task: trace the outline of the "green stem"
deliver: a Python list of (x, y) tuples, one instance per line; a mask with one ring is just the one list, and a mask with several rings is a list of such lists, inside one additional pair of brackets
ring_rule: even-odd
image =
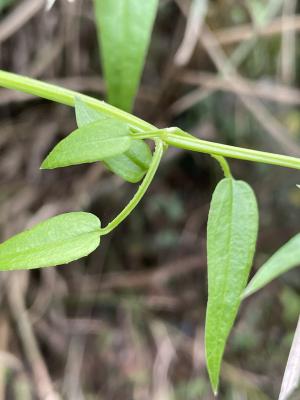
[[(141, 139), (145, 139), (145, 135), (148, 139), (152, 139), (156, 137), (160, 137), (163, 138), (165, 144), (167, 144), (167, 132), (169, 131), (174, 132), (181, 137), (190, 138), (194, 139), (194, 137), (188, 133), (178, 128), (166, 128), (168, 129), (163, 129), (150, 131), (146, 133), (146, 135), (142, 132), (132, 133), (132, 136), (136, 139), (140, 138)], [(228, 177), (232, 177), (229, 165), (225, 158), (217, 155), (211, 154), (211, 155), (219, 164), (223, 172), (225, 177), (230, 178)]]
[[(104, 102), (85, 95), (81, 95), (77, 92), (29, 78), (0, 70), (0, 86), (21, 91), (70, 106), (74, 106), (75, 97), (80, 96), (86, 104), (111, 117), (123, 121), (127, 123), (136, 130), (145, 132), (145, 134), (138, 133), (136, 137), (145, 138), (153, 138), (150, 131), (156, 131), (154, 135), (161, 138), (166, 144), (183, 149), (219, 156), (239, 159), (270, 164), (297, 169), (300, 169), (300, 159), (293, 157), (226, 145), (222, 144), (198, 139), (178, 128), (171, 128), (159, 130), (154, 126), (130, 114), (116, 108)], [(148, 137), (146, 132), (150, 132)]]
[(156, 127), (128, 113), (110, 105), (105, 102), (89, 96), (80, 94), (77, 92), (62, 87), (37, 80), (20, 75), (1, 70), (0, 71), (0, 86), (10, 89), (13, 89), (63, 104), (74, 107), (75, 105), (75, 98), (79, 96), (86, 104), (103, 113), (113, 118), (124, 121), (133, 127), (139, 130), (146, 131), (157, 129)]
[(292, 168), (296, 169), (300, 169), (300, 160), (299, 158), (265, 152), (243, 148), (207, 141), (195, 138), (191, 138), (180, 136), (174, 130), (172, 133), (168, 133), (168, 128), (164, 135), (163, 140), (169, 145), (197, 152), (206, 153), (219, 156), (244, 160), (269, 164)]
[(300, 169), (300, 158), (249, 149), (212, 142), (199, 139), (183, 131), (180, 128), (173, 127), (160, 130), (150, 131), (149, 132), (133, 134), (133, 137), (137, 139), (150, 139), (154, 136), (160, 137), (166, 144), (179, 148), (192, 151), (209, 154), (213, 156), (222, 156), (222, 157), (239, 159), (249, 161), (269, 164), (292, 168), (296, 169)]
[(119, 225), (133, 210), (138, 204), (144, 195), (152, 181), (155, 174), (157, 170), (163, 154), (163, 149), (164, 143), (159, 139), (155, 139), (155, 149), (151, 163), (142, 183), (139, 187), (135, 195), (123, 210), (118, 214), (116, 218), (112, 221), (105, 227), (100, 229), (100, 235), (105, 235), (109, 233)]
[(220, 166), (223, 171), (225, 178), (231, 178), (232, 176), (229, 165), (225, 158), (221, 156), (213, 155), (212, 153), (212, 157), (218, 162)]

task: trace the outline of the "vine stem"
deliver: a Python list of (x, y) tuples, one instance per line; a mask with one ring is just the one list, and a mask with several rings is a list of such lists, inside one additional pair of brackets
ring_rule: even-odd
[[(51, 84), (1, 70), (0, 71), (0, 86), (11, 89), (17, 90), (70, 106), (74, 106), (74, 102), (76, 97), (80, 96), (86, 104), (111, 117), (125, 122), (138, 132), (136, 137), (143, 139), (159, 137), (165, 144), (184, 149), (203, 153), (207, 153), (211, 155), (276, 165), (296, 169), (300, 169), (300, 160), (299, 158), (243, 148), (202, 140), (194, 137), (178, 128), (170, 128), (159, 130), (154, 126), (139, 118), (97, 99)], [(153, 130), (154, 134), (150, 135)]]
[(218, 162), (220, 166), (223, 171), (225, 178), (232, 178), (232, 176), (230, 168), (228, 163), (224, 157), (216, 155), (212, 155), (213, 158)]
[(153, 155), (152, 160), (146, 175), (145, 176), (135, 195), (123, 210), (105, 227), (100, 229), (100, 234), (101, 236), (105, 235), (109, 233), (117, 227), (133, 210), (138, 204), (146, 192), (151, 183), (160, 163), (163, 154), (164, 144), (161, 139), (155, 139), (155, 150)]
[[(154, 131), (156, 133), (148, 132), (132, 134), (135, 139), (146, 139), (156, 137), (161, 137), (166, 144), (171, 146), (197, 152), (209, 154), (216, 158), (215, 156), (238, 159), (255, 162), (281, 166), (300, 170), (300, 158), (255, 150), (244, 148), (198, 139), (176, 127), (173, 127)], [(223, 168), (223, 164), (222, 169), (227, 173), (226, 169)]]
[(98, 99), (52, 84), (51, 84), (34, 79), (2, 70), (0, 70), (0, 86), (10, 89), (16, 90), (66, 105), (74, 107), (75, 105), (75, 98), (78, 97), (88, 105), (101, 112), (113, 118), (124, 121), (137, 130), (148, 131), (157, 129), (156, 127), (139, 118), (132, 115)]

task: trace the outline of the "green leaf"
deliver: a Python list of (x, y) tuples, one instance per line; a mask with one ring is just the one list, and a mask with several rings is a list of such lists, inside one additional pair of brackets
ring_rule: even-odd
[(117, 107), (127, 111), (131, 111), (141, 75), (150, 40), (152, 29), (158, 6), (158, 0), (149, 0), (145, 1), (137, 0), (94, 0), (96, 21), (105, 77), (108, 90), (108, 102)]
[(147, 144), (141, 140), (132, 140), (130, 148), (125, 153), (112, 157), (105, 159), (104, 162), (108, 169), (122, 178), (127, 181), (133, 183), (139, 182), (143, 177), (147, 171), (151, 163), (152, 158), (152, 154)]
[(122, 153), (129, 149), (131, 142), (129, 129), (126, 124), (112, 119), (106, 119), (91, 123), (80, 128), (71, 133), (67, 137), (57, 144), (44, 161), (41, 167), (43, 169), (50, 169), (85, 163), (89, 163), (103, 160), (111, 156)]
[[(104, 162), (108, 169), (128, 182), (135, 183), (141, 180), (149, 168), (152, 158), (152, 154), (147, 144), (141, 140), (132, 140), (130, 147), (125, 153), (105, 159)], [(79, 128), (93, 122), (103, 120), (108, 118), (103, 114), (86, 105), (79, 97), (75, 101), (76, 120)]]
[(231, 178), (224, 178), (217, 186), (213, 195), (209, 213), (207, 232), (208, 284), (208, 300), (206, 316), (205, 335), (206, 358), (208, 370), (213, 390), (217, 394), (221, 363), (227, 339), (231, 330), (241, 302), (241, 295), (246, 285), (255, 250), (258, 227), (258, 214), (257, 205), (254, 193), (248, 184), (242, 181), (236, 181)]
[(286, 272), (295, 267), (300, 266), (300, 234), (297, 234), (284, 245), (266, 262), (263, 265), (254, 276), (248, 285), (243, 294), (243, 298), (247, 297), (263, 287), (274, 279)]
[(99, 232), (101, 224), (98, 218), (93, 214), (82, 212), (72, 212), (56, 216), (45, 221), (28, 230), (14, 236), (0, 245), (0, 270), (18, 270), (54, 266), (67, 263), (88, 255), (97, 248), (100, 242), (100, 234)]
[(78, 128), (81, 128), (93, 122), (103, 121), (104, 120), (111, 119), (104, 114), (85, 104), (80, 98), (81, 97), (76, 97), (75, 100), (75, 110), (76, 120)]

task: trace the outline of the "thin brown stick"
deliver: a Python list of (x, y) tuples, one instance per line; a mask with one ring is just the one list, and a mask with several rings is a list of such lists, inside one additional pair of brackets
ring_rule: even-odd
[(197, 44), (198, 40), (199, 33), (201, 32), (202, 25), (207, 9), (207, 0), (193, 0), (190, 7), (189, 13), (187, 18), (187, 22), (183, 39), (174, 57), (175, 65), (182, 66), (186, 65), (189, 61)]
[(235, 78), (235, 82), (234, 87), (229, 80), (215, 74), (195, 71), (187, 71), (179, 75), (177, 79), (187, 84), (200, 85), (202, 88), (214, 90), (220, 90), (248, 96), (261, 98), (261, 99), (293, 105), (300, 105), (300, 90), (273, 82), (255, 82), (241, 77)]
[[(250, 97), (239, 94), (239, 98), (245, 107), (253, 116), (270, 136), (278, 143), (290, 153), (296, 155), (300, 154), (300, 149), (296, 142), (290, 138), (286, 128), (273, 116), (259, 99), (254, 99)], [(230, 61), (221, 46), (215, 33), (214, 34), (206, 24), (198, 39), (216, 66), (221, 75), (236, 89), (236, 80), (241, 78), (240, 77), (234, 65)], [(178, 0), (176, 2), (184, 14), (187, 15), (186, 7)], [(252, 90), (249, 88), (244, 83), (245, 89)]]
[[(286, 129), (268, 110), (260, 100), (251, 98), (250, 96), (238, 95), (241, 101), (247, 110), (251, 112), (254, 117), (271, 137), (284, 148), (292, 154), (299, 154), (300, 152), (297, 144), (290, 138)], [(206, 34), (199, 37), (199, 39), (220, 72), (227, 81), (235, 88), (237, 88), (236, 82), (238, 79), (241, 86), (241, 82), (239, 75), (234, 67), (228, 63), (228, 59), (221, 47), (217, 42), (216, 38), (207, 26), (206, 29)], [(246, 84), (242, 84), (246, 88), (243, 90), (252, 90)]]
[(288, 400), (295, 390), (299, 387), (300, 383), (300, 316), (298, 322), (296, 329), (293, 341), (287, 363), (284, 375), (280, 393), (279, 400)]
[(128, 288), (135, 289), (156, 286), (161, 286), (172, 279), (177, 278), (182, 275), (187, 274), (195, 270), (203, 268), (205, 266), (203, 257), (197, 256), (192, 256), (185, 258), (181, 258), (180, 260), (163, 265), (151, 271), (130, 272), (119, 274), (115, 273), (107, 274), (103, 277), (100, 287), (101, 290), (124, 289)]
[[(296, 30), (290, 30), (288, 31), (282, 31), (281, 40), (280, 65), (280, 69), (282, 81), (286, 84), (292, 84), (295, 78), (296, 68)], [(288, 16), (293, 17), (296, 12), (298, 0), (284, 0), (282, 10), (284, 16)]]
[(294, 31), (300, 31), (300, 16), (284, 16), (280, 18), (277, 18), (270, 22), (270, 23), (259, 28), (255, 27), (251, 24), (240, 25), (237, 27), (221, 29), (215, 32), (216, 38), (220, 45), (227, 45), (251, 39), (258, 36), (272, 36), (276, 34), (282, 34), (283, 32)]
[(54, 389), (46, 366), (38, 346), (25, 305), (24, 298), (24, 294), (20, 282), (20, 276), (24, 277), (18, 273), (12, 273), (8, 282), (6, 291), (9, 308), (13, 319), (17, 327), (20, 340), (28, 363), (31, 370), (32, 375), (37, 396), (41, 400), (59, 400), (60, 398)]
[(198, 88), (189, 92), (185, 95), (181, 97), (172, 104), (171, 105), (168, 110), (172, 115), (176, 115), (182, 113), (192, 107), (196, 104), (203, 101), (204, 100), (212, 94), (215, 92), (211, 89), (201, 89)]
[(19, 5), (15, 7), (13, 11), (1, 22), (0, 27), (0, 43), (3, 42), (10, 37), (16, 32), (24, 25), (35, 15), (42, 9), (45, 4), (45, 0), (25, 0), (27, 1), (22, 1)]

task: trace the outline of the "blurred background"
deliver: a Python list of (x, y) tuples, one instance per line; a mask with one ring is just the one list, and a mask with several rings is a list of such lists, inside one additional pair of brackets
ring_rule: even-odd
[[(189, 400), (213, 398), (205, 368), (203, 336), (207, 289), (205, 242), (208, 208), (213, 189), (222, 175), (214, 160), (205, 155), (169, 149), (147, 195), (131, 216), (112, 234), (103, 238), (100, 248), (87, 258), (62, 267), (0, 274), (0, 399), (22, 399)], [(161, 0), (141, 85), (136, 101), (135, 114), (160, 127), (177, 125), (198, 137), (228, 144), (300, 156), (300, 48), (299, 44), (300, 4), (297, 0), (214, 0), (209, 1)], [(39, 171), (40, 163), (53, 145), (76, 127), (73, 109), (16, 92), (0, 89), (0, 231), (1, 241), (41, 220), (66, 211), (85, 210), (97, 214), (106, 225), (130, 199), (136, 189), (135, 185), (125, 183), (96, 163), (50, 171)], [(88, 0), (58, 0), (54, 2), (42, 0), (0, 0), (0, 68), (55, 83), (103, 99), (106, 94), (101, 69), (92, 2)], [(299, 270), (295, 269), (245, 301), (240, 312), (226, 349), (219, 398), (227, 400), (265, 400), (277, 398), (300, 308), (300, 287)], [(295, 185), (300, 183), (299, 171), (240, 161), (230, 161), (234, 176), (251, 183), (257, 195), (260, 212), (260, 230), (253, 272), (279, 247), (299, 231), (300, 192)]]

